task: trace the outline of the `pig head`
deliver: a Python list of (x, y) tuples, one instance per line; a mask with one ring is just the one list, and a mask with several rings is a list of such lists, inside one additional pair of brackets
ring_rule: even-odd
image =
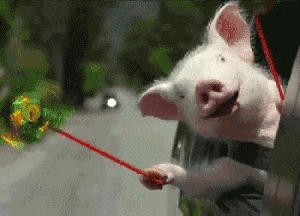
[(280, 117), (280, 98), (275, 83), (268, 72), (254, 63), (250, 40), (250, 29), (247, 23), (240, 13), (238, 5), (234, 2), (229, 2), (218, 10), (208, 27), (205, 42), (194, 50), (188, 53), (177, 65), (167, 79), (157, 81), (147, 90), (143, 93), (138, 102), (138, 106), (143, 116), (151, 116), (166, 120), (178, 120), (184, 122), (197, 132), (206, 137), (217, 137), (241, 141), (252, 141), (271, 148), (275, 138)]

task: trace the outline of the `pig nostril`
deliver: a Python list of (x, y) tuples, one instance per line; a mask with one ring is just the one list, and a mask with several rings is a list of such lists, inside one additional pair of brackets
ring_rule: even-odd
[(206, 104), (207, 102), (208, 104), (209, 98), (209, 97), (207, 93), (202, 93), (201, 95), (201, 99), (202, 103)]
[(222, 88), (222, 86), (217, 84), (213, 85), (212, 86), (212, 90), (216, 92), (221, 92)]
[(217, 100), (221, 100), (220, 98), (224, 95), (222, 94), (227, 92), (226, 91), (224, 84), (217, 80), (204, 80), (198, 82), (196, 88), (197, 99), (199, 103), (203, 106), (204, 105), (208, 105), (212, 100), (213, 104), (218, 102), (215, 101)]

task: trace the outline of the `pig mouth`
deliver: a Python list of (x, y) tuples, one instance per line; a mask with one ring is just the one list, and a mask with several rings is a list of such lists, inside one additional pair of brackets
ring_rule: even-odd
[(204, 119), (207, 119), (220, 117), (228, 115), (234, 113), (237, 109), (238, 108), (237, 99), (239, 95), (239, 91), (236, 91), (233, 95), (232, 97), (231, 97), (226, 101), (218, 106), (216, 110), (210, 114), (204, 117)]

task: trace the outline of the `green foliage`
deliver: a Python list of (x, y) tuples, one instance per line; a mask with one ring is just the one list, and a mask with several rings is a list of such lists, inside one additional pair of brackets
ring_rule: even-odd
[(16, 4), (16, 11), (21, 15), (25, 22), (26, 27), (30, 33), (29, 43), (30, 41), (33, 44), (48, 48), (49, 42), (51, 42), (53, 38), (65, 34), (67, 26), (68, 19), (70, 8), (71, 2), (67, 1), (60, 1), (55, 0), (51, 1), (21, 1)]
[(208, 216), (225, 216), (226, 214), (216, 206), (217, 205), (213, 203), (208, 201), (203, 201), (199, 199), (192, 197), (191, 197), (184, 196), (179, 199), (179, 208), (183, 214), (183, 216), (199, 216), (203, 215)]
[(192, 1), (167, 1), (164, 3), (170, 13), (176, 16), (180, 16), (195, 17), (195, 18), (198, 17), (201, 12), (200, 8), (195, 7), (195, 6)]
[(2, 16), (6, 18), (6, 19), (10, 19), (11, 16), (10, 11), (11, 13), (8, 1), (4, 0), (3, 0), (1, 1), (0, 2), (0, 16)]
[(149, 83), (149, 79), (151, 80), (156, 77), (160, 74), (159, 67), (150, 63), (149, 60), (149, 53), (151, 49), (157, 45), (160, 39), (160, 35), (155, 31), (155, 27), (156, 19), (152, 18), (146, 20), (137, 20), (129, 31), (125, 39), (124, 46), (119, 56), (120, 60), (126, 70), (122, 74), (124, 75), (128, 85), (135, 88), (140, 88), (145, 84)]
[(5, 79), (1, 77), (0, 78), (0, 90), (1, 88), (4, 84), (5, 83)]
[(49, 69), (49, 65), (44, 55), (40, 52), (28, 52), (28, 51), (23, 53), (23, 54), (19, 56), (19, 59), (17, 59), (18, 64), (16, 65), (16, 69), (15, 73), (9, 75), (9, 83), (11, 87), (12, 91), (11, 94), (16, 95), (20, 94), (25, 91), (31, 91), (35, 90), (36, 85), (42, 80), (45, 80)]
[(0, 118), (0, 126), (1, 124), (0, 129), (0, 134), (4, 133), (8, 131), (7, 119), (2, 116)]
[[(82, 65), (90, 64), (87, 62), (97, 62), (100, 60), (105, 61), (105, 56), (108, 45), (108, 41), (103, 26), (107, 9), (113, 5), (115, 1), (68, 1), (53, 0), (49, 1), (16, 1), (16, 12), (24, 21), (25, 26), (28, 30), (29, 34), (25, 35), (28, 39), (26, 43), (39, 48), (43, 52), (50, 64), (49, 77), (57, 79), (63, 90), (63, 100), (78, 105), (82, 104), (84, 96), (90, 94), (98, 88), (93, 78), (99, 78), (99, 75), (93, 71), (83, 71), (86, 69)], [(85, 83), (81, 82), (85, 79)]]
[[(11, 111), (10, 109), (12, 101), (24, 92), (37, 92), (42, 105), (42, 118), (35, 124), (28, 123), (22, 128), (25, 141), (31, 142), (39, 138), (39, 134), (36, 129), (44, 124), (44, 120), (50, 120), (52, 126), (60, 127), (72, 111), (72, 107), (67, 106), (62, 103), (62, 92), (61, 87), (65, 87), (71, 83), (75, 84), (75, 89), (81, 89), (83, 86), (86, 93), (90, 94), (102, 87), (106, 79), (108, 72), (108, 66), (104, 63), (93, 63), (102, 59), (104, 60), (105, 50), (107, 50), (107, 39), (102, 28), (106, 10), (114, 3), (110, 2), (90, 1), (61, 1), (57, 0), (49, 1), (16, 1), (4, 0), (0, 2), (0, 22), (1, 28), (6, 24), (5, 29), (0, 29), (0, 58), (0, 62), (4, 64), (5, 70), (7, 72), (5, 80), (1, 79), (0, 88), (4, 81), (9, 85), (11, 90), (8, 97), (0, 101), (0, 111), (1, 115), (0, 124), (0, 133), (8, 132), (10, 128), (9, 116)], [(76, 84), (82, 80), (84, 74), (84, 86)], [(67, 65), (73, 66), (74, 71), (68, 70)], [(68, 77), (67, 71), (74, 75)], [(78, 30), (82, 30), (82, 35), (78, 34)], [(9, 40), (3, 41), (4, 35)], [(86, 46), (77, 46), (82, 44), (86, 42)], [(73, 95), (76, 97), (82, 98), (81, 95)], [(54, 76), (58, 81), (51, 80)], [(62, 77), (69, 79), (67, 81), (63, 80)], [(82, 49), (74, 49), (77, 47), (82, 47)], [(84, 64), (86, 67), (79, 67)], [(77, 33), (77, 37), (73, 35)], [(66, 91), (67, 88), (62, 88)]]
[(158, 17), (153, 17), (146, 20), (137, 19), (127, 33), (125, 39), (123, 48), (119, 56), (124, 69), (123, 73), (128, 84), (134, 88), (139, 89), (159, 78), (167, 76), (171, 71), (177, 61), (184, 56), (185, 53), (197, 45), (200, 41), (202, 32), (208, 21), (206, 14), (213, 10), (217, 6), (217, 2), (209, 3), (203, 3), (188, 1), (162, 1), (161, 8)]
[(11, 124), (8, 116), (11, 114), (12, 103), (14, 100), (25, 92), (34, 92), (34, 94), (30, 94), (31, 100), (37, 99), (41, 101), (42, 109), (42, 117), (36, 123), (28, 123), (23, 126), (21, 131), (22, 135), (22, 140), (26, 143), (30, 143), (38, 141), (42, 136), (44, 134), (37, 129), (42, 126), (47, 120), (55, 126), (60, 127), (65, 120), (71, 113), (72, 109), (61, 102), (61, 89), (56, 81), (47, 78), (47, 74), (49, 73), (49, 65), (45, 56), (39, 50), (27, 48), (20, 48), (20, 51), (16, 57), (16, 61), (17, 63), (15, 72), (9, 73), (8, 83), (10, 86), (11, 91), (7, 99), (0, 101), (0, 111), (2, 115), (0, 127), (0, 134), (10, 131)]
[(170, 49), (163, 47), (158, 47), (160, 48), (155, 48), (150, 50), (149, 56), (148, 58), (148, 62), (158, 67), (161, 72), (166, 75), (171, 71), (173, 63), (172, 65), (171, 60), (169, 56), (170, 52), (171, 52)]
[(5, 53), (4, 49), (8, 41), (9, 32), (10, 26), (11, 28), (12, 16), (12, 12), (10, 8), (9, 2), (5, 0), (1, 0), (0, 3), (0, 27), (1, 25), (0, 32), (0, 61), (3, 61), (4, 57), (4, 53)]
[(83, 88), (85, 93), (89, 93), (90, 94), (95, 92), (99, 90), (104, 85), (108, 72), (108, 68), (106, 64), (104, 63), (100, 63), (90, 62), (85, 66), (83, 71), (84, 75), (84, 79)]
[[(1, 114), (1, 110), (4, 108), (6, 104), (6, 100), (2, 99), (0, 101), (0, 112)], [(0, 129), (1, 131), (2, 124), (0, 124)]]
[(245, 9), (246, 10), (248, 14), (259, 13), (265, 13), (269, 8), (270, 10), (270, 6), (274, 5), (274, 0), (251, 0), (253, 1), (245, 0), (241, 0), (240, 3), (241, 7)]
[(44, 107), (42, 111), (43, 113), (43, 118), (49, 121), (52, 127), (54, 127), (58, 128), (62, 127), (68, 117), (74, 112), (74, 108), (71, 106), (66, 105), (62, 104), (49, 104), (45, 103), (47, 104), (43, 104), (43, 108)]
[(186, 198), (181, 198), (179, 203), (179, 207), (182, 212), (184, 216), (201, 216), (201, 210), (202, 206), (201, 202), (191, 199), (184, 197)]
[(62, 95), (61, 89), (56, 81), (54, 81), (49, 79), (45, 79), (43, 80), (39, 80), (36, 84), (34, 88), (35, 93), (36, 92), (39, 92), (39, 96), (42, 102), (46, 101), (50, 102), (53, 101), (57, 101), (61, 99), (61, 95)]
[[(176, 62), (182, 58), (184, 54), (195, 47), (199, 44), (209, 22), (216, 10), (224, 1), (219, 1), (162, 1), (158, 17), (153, 17), (146, 20), (140, 19), (136, 19), (127, 33), (125, 39), (123, 48), (119, 56), (124, 69), (123, 73), (128, 85), (138, 89), (150, 83), (155, 79), (166, 76), (170, 73)], [(241, 6), (246, 9), (246, 12), (251, 15), (255, 12), (260, 12), (265, 10), (272, 0), (257, 0), (253, 1), (241, 0)]]
[[(36, 92), (27, 92), (20, 95), (13, 100), (12, 104), (9, 104), (9, 111), (7, 114), (6, 118), (1, 118), (0, 135), (6, 134), (10, 134), (10, 128), (17, 132), (11, 134), (12, 138), (6, 143), (18, 148), (22, 148), (26, 144), (38, 143), (45, 133), (48, 126), (57, 127), (57, 128), (62, 127), (66, 119), (70, 116), (73, 111), (73, 108), (62, 104), (57, 101), (54, 104), (53, 100), (49, 100), (48, 101), (46, 97), (42, 103), (40, 97), (40, 92)], [(3, 143), (5, 139), (0, 138), (0, 142)], [(8, 118), (8, 116), (13, 116), (13, 118)], [(20, 144), (15, 144), (20, 141)]]

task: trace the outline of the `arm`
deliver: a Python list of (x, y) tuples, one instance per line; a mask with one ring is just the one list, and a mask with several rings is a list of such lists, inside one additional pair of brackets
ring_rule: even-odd
[[(254, 185), (259, 188), (262, 188), (267, 176), (266, 172), (237, 162), (229, 158), (222, 158), (217, 160), (211, 165), (203, 167), (198, 170), (187, 170), (177, 165), (166, 163), (156, 165), (144, 171), (151, 173), (158, 173), (162, 176), (168, 176), (168, 182), (173, 185), (178, 187), (182, 190), (189, 195), (207, 199), (214, 199), (218, 197), (223, 193), (240, 186), (249, 183)], [(154, 187), (145, 183), (145, 179), (142, 178), (141, 181), (147, 188), (152, 189), (158, 189)]]

